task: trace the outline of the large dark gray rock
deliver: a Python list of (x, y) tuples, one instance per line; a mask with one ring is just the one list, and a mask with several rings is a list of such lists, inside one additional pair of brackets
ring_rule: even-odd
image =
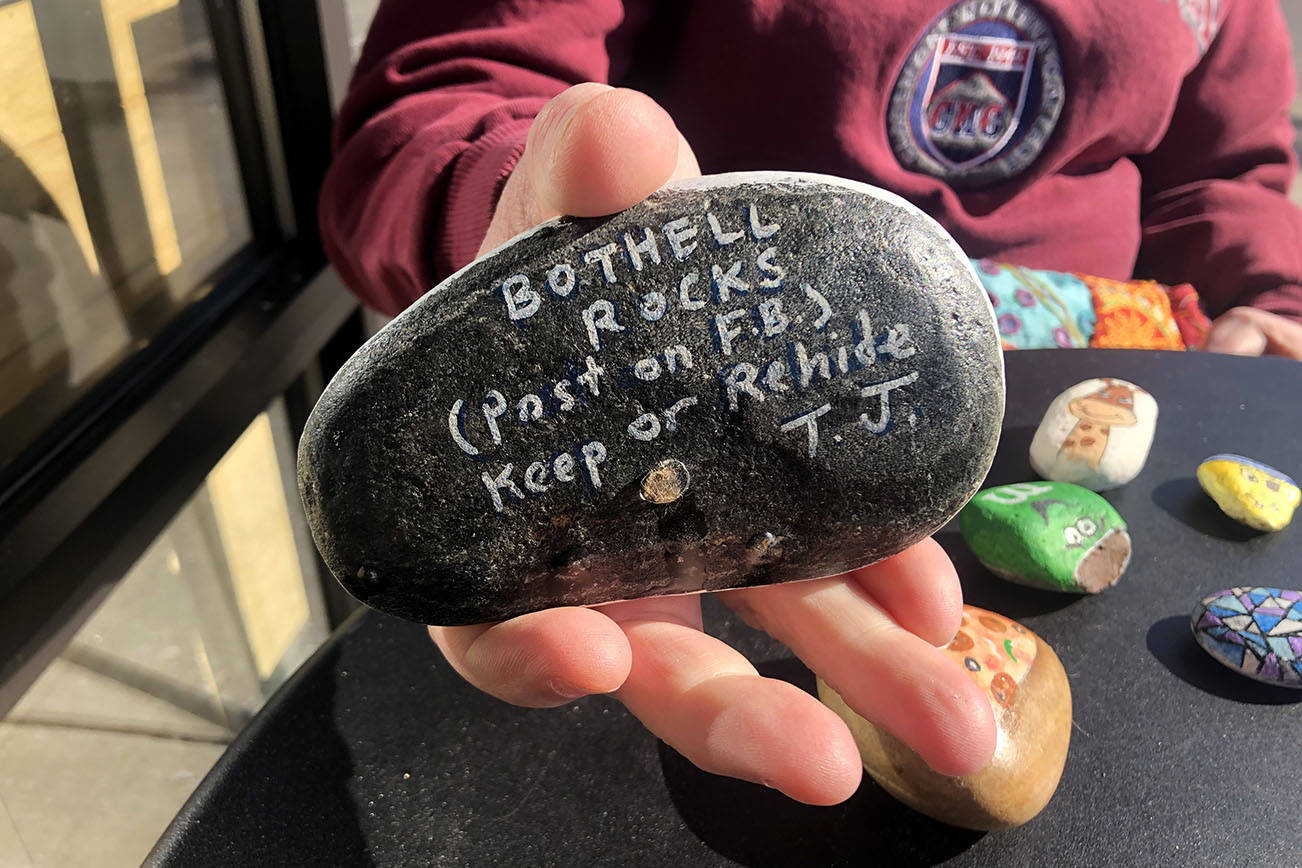
[(457, 624), (487, 621), (557, 606), (829, 576), (894, 554), (942, 526), (974, 493), (992, 461), (1003, 412), (1002, 356), (989, 303), (964, 254), (937, 224), (903, 200), (865, 185), (823, 176), (747, 172), (679, 184), (612, 218), (552, 220), (469, 266), (434, 289), (363, 346), (333, 380), (308, 421), (299, 452), (300, 488), (315, 538), (327, 564), (352, 595), (379, 609), (426, 623)]

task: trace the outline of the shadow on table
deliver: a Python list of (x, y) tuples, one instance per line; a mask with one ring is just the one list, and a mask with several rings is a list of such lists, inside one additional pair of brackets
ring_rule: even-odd
[(986, 488), (1001, 485), (1025, 482), (1040, 479), (1029, 463), (1029, 450), (1038, 426), (1007, 426), (1001, 431), (997, 453), (992, 467), (981, 487)]
[[(145, 865), (158, 868), (265, 864), (268, 859), (282, 858), (300, 865), (346, 865), (361, 868), (375, 865), (359, 820), (357, 804), (350, 789), (355, 771), (350, 745), (320, 710), (328, 708), (335, 689), (334, 675), (340, 650), (335, 646), (311, 667), (305, 667), (295, 689), (309, 693), (314, 701), (294, 703), (283, 690), (224, 755), (153, 850)], [(301, 791), (300, 781), (312, 781), (313, 790), (309, 795)], [(289, 713), (275, 713), (274, 704), (289, 708)]]
[(1288, 704), (1302, 702), (1302, 690), (1271, 686), (1237, 674), (1212, 658), (1198, 645), (1191, 632), (1188, 615), (1174, 615), (1155, 622), (1147, 631), (1146, 642), (1149, 652), (1173, 674), (1187, 683), (1203, 691), (1222, 698), (1245, 703), (1269, 705)]
[(935, 537), (950, 557), (961, 580), (964, 603), (992, 611), (1017, 620), (1058, 611), (1076, 602), (1082, 595), (1043, 590), (1014, 583), (997, 577), (983, 566), (962, 538), (956, 524), (937, 533)]
[[(867, 776), (857, 792), (849, 801), (832, 807), (815, 807), (796, 802), (773, 790), (702, 771), (661, 741), (659, 753), (667, 789), (677, 811), (691, 831), (714, 851), (745, 866), (841, 865), (934, 866), (974, 846), (985, 834), (943, 824), (916, 812), (891, 797)], [(791, 682), (811, 693), (815, 692), (814, 676), (798, 660), (788, 658), (768, 661), (757, 666), (761, 674)]]
[(1248, 542), (1263, 536), (1263, 532), (1248, 527), (1227, 516), (1203, 490), (1195, 477), (1182, 477), (1163, 482), (1154, 489), (1152, 499), (1157, 506), (1172, 516), (1200, 533), (1234, 542)]

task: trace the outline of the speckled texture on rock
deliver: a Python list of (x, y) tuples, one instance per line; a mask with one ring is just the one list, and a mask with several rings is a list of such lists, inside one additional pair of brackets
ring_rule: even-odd
[(1003, 411), (1003, 362), (988, 301), (962, 252), (937, 224), (901, 199), (863, 185), (822, 176), (761, 173), (718, 176), (681, 184), (611, 218), (554, 220), (516, 239), (446, 280), (368, 342), (338, 373), (309, 419), (299, 451), (299, 489), (324, 560), (348, 590), (368, 605), (425, 623), (472, 624), (553, 606), (796, 580), (834, 574), (892, 555), (942, 526), (973, 494), (991, 464)]

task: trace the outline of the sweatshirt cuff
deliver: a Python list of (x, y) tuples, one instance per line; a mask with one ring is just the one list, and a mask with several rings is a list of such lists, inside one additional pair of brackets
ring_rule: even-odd
[(472, 261), (486, 233), (503, 186), (522, 154), (532, 119), (522, 118), (496, 126), (464, 151), (456, 161), (449, 180), (441, 229), (435, 236), (442, 239), (434, 251), (435, 280), (441, 280)]
[(1263, 292), (1254, 298), (1250, 303), (1252, 307), (1275, 313), (1302, 324), (1302, 286), (1296, 285), (1285, 285)]

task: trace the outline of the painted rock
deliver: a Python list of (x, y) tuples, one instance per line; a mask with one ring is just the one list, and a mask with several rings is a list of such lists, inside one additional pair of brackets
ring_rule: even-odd
[(1269, 684), (1302, 689), (1302, 591), (1265, 587), (1237, 587), (1218, 592), (1203, 599), (1192, 614), (1191, 627), (1198, 643), (1215, 659), (1234, 670), (1255, 680)]
[(1125, 521), (1105, 499), (1093, 492), (1072, 484), (1053, 482), (1027, 482), (981, 490), (960, 513), (961, 534), (983, 565), (999, 576), (1023, 584), (1057, 591), (1097, 593), (1117, 582), (1127, 567), (1131, 554), (1131, 543)]
[(990, 304), (961, 249), (929, 217), (897, 197), (861, 184), (820, 176), (763, 173), (720, 176), (685, 182), (611, 218), (553, 220), (517, 238), (446, 280), (372, 338), (337, 374), (310, 417), (298, 453), (300, 490), (317, 544), (334, 574), (362, 602), (409, 619), (438, 624), (481, 623), (547, 607), (787, 581), (835, 574), (894, 554), (942, 526), (970, 497), (991, 465), (1003, 410), (1002, 359)]
[(1072, 711), (1070, 687), (1063, 666), (1050, 646), (1029, 630), (1009, 618), (965, 605), (961, 629), (946, 650), (985, 691), (993, 709), (998, 730), (997, 750), (990, 764), (975, 774), (954, 778), (935, 773), (916, 753), (851, 710), (837, 693), (819, 679), (818, 696), (847, 723), (857, 743), (866, 771), (888, 792), (911, 807), (941, 821), (968, 828), (992, 830), (1023, 824), (1040, 812), (1055, 792), (1065, 764), (1070, 738)]
[(1242, 456), (1230, 454), (1217, 454), (1203, 461), (1197, 469), (1197, 477), (1201, 486), (1227, 515), (1248, 526), (1265, 531), (1279, 531), (1289, 524), (1302, 496), (1302, 492), (1291, 478), (1269, 466)]
[(1154, 436), (1158, 407), (1152, 396), (1140, 387), (1119, 379), (1105, 378), (1088, 380), (1067, 389), (1052, 401), (1035, 434), (1030, 449), (1030, 462), (1035, 471), (1045, 479), (1075, 484), (1096, 491), (1104, 491), (1123, 485), (1136, 477), (1146, 461)]

